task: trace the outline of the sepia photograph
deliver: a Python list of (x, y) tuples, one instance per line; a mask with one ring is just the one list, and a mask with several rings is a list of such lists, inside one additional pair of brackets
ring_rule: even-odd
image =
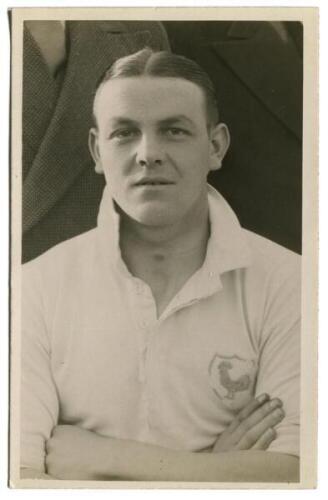
[(200, 488), (313, 488), (316, 484), (316, 377), (317, 113), (317, 10), (312, 8), (67, 9), (15, 8), (10, 13), (12, 56), (11, 91), (11, 333), (10, 483), (13, 488), (82, 488), (178, 487)]

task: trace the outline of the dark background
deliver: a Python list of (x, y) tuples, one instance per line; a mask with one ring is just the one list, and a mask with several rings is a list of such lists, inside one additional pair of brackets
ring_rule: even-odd
[(211, 77), (217, 92), (221, 120), (227, 123), (231, 134), (231, 145), (223, 164), (222, 170), (214, 173), (209, 180), (226, 198), (236, 212), (243, 226), (297, 252), (301, 253), (302, 194), (302, 24), (293, 22), (287, 23), (239, 22), (165, 22), (172, 49), (197, 61)]
[[(211, 175), (209, 180), (225, 197), (237, 214), (243, 226), (301, 254), (302, 240), (302, 120), (303, 36), (301, 23), (294, 22), (204, 21), (163, 21), (172, 51), (186, 56), (198, 62), (213, 80), (218, 98), (220, 119), (228, 125), (231, 136), (231, 145), (221, 170)], [(33, 43), (26, 32), (24, 38), (23, 121), (23, 262), (29, 261), (55, 244), (94, 227), (104, 182), (103, 177), (96, 175), (87, 147), (87, 137), (91, 122), (91, 105), (97, 73), (102, 72), (114, 56), (120, 57), (129, 32), (135, 30), (134, 43), (126, 44), (128, 54), (148, 45), (161, 49), (165, 48), (164, 36), (152, 22), (118, 22), (109, 30), (106, 26), (112, 22), (67, 22), (69, 37), (69, 57), (61, 77), (56, 81), (56, 87), (48, 82)], [(78, 62), (71, 72), (70, 67), (75, 53)], [(106, 59), (108, 47), (112, 50)], [(73, 105), (78, 98), (78, 105)]]

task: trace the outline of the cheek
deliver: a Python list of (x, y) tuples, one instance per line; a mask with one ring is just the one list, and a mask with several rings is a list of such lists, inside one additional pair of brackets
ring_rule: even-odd
[(183, 163), (182, 176), (184, 179), (184, 181), (191, 185), (198, 185), (206, 182), (207, 177), (209, 172), (209, 159), (208, 155), (204, 154), (199, 154), (199, 152), (189, 156), (183, 158)]
[(201, 172), (206, 171), (209, 164), (210, 157), (209, 153), (209, 149), (207, 145), (200, 141), (191, 146), (187, 145), (179, 150), (174, 152), (174, 156), (186, 169), (191, 170), (196, 172), (194, 173), (201, 175)]
[(104, 141), (100, 143), (99, 148), (100, 155), (103, 162), (107, 164), (111, 160), (114, 155), (114, 149), (111, 147), (110, 146), (107, 141)]
[(101, 159), (103, 169), (106, 177), (114, 178), (118, 178), (126, 173), (128, 169), (129, 161), (127, 155), (127, 153), (107, 146), (100, 149)]

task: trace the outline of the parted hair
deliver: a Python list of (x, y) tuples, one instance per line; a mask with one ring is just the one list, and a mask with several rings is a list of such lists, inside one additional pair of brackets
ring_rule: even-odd
[(208, 125), (215, 125), (219, 122), (218, 108), (215, 90), (212, 81), (205, 71), (195, 62), (183, 56), (166, 51), (154, 51), (147, 47), (139, 51), (116, 60), (112, 66), (108, 68), (99, 80), (96, 87), (95, 96), (100, 87), (107, 82), (114, 79), (141, 76), (182, 78), (195, 84), (202, 90), (205, 100)]

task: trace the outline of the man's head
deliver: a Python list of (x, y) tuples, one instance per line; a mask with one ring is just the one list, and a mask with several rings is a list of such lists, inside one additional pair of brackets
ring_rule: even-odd
[(206, 181), (209, 171), (218, 169), (229, 145), (229, 135), (227, 127), (219, 122), (214, 90), (210, 79), (197, 64), (183, 57), (166, 52), (153, 52), (148, 48), (119, 60), (106, 72), (97, 89), (94, 104), (95, 127), (90, 131), (90, 149), (96, 164), (96, 171), (104, 174), (114, 199), (124, 212), (133, 219), (146, 225), (161, 225), (170, 224), (184, 217), (189, 216), (207, 202)]

